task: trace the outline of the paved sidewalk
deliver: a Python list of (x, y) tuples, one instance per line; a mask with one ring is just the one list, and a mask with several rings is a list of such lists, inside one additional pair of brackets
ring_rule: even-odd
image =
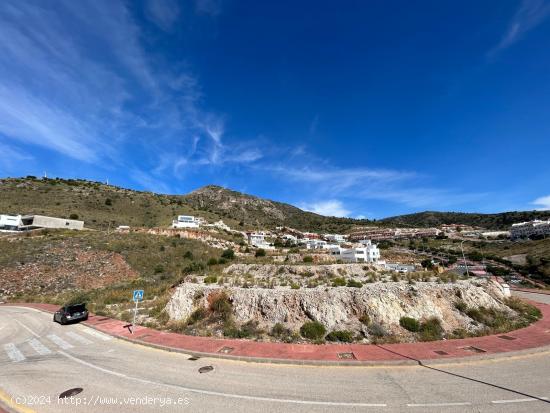
[[(318, 364), (378, 364), (393, 363), (416, 364), (418, 360), (441, 360), (477, 356), (487, 356), (510, 352), (516, 352), (550, 346), (550, 305), (531, 302), (543, 312), (543, 318), (530, 326), (504, 334), (473, 338), (427, 342), (377, 345), (365, 344), (326, 344), (322, 345), (304, 344), (271, 343), (243, 340), (188, 336), (175, 333), (160, 331), (140, 326), (135, 327), (133, 334), (125, 327), (128, 323), (106, 317), (93, 315), (84, 324), (107, 334), (123, 339), (172, 351), (179, 351), (198, 356), (221, 357), (252, 361)], [(13, 303), (2, 305), (25, 306), (49, 312), (56, 311), (59, 306), (48, 304)]]

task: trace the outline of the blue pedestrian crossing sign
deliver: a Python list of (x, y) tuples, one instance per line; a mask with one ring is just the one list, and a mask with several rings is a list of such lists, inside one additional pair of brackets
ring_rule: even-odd
[(142, 301), (143, 299), (144, 294), (144, 290), (134, 290), (133, 293), (133, 301), (138, 302), (138, 301)]

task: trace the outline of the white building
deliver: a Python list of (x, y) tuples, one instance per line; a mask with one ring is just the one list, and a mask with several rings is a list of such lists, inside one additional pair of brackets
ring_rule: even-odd
[(344, 235), (338, 234), (325, 234), (324, 237), (327, 241), (337, 243), (341, 243), (345, 242), (346, 238)]
[(529, 237), (535, 235), (550, 235), (550, 220), (545, 221), (539, 220), (534, 220), (534, 221), (518, 223), (513, 224), (510, 231), (510, 235), (512, 239), (523, 238)]
[(265, 239), (265, 235), (267, 235), (263, 232), (254, 232), (252, 233), (246, 233), (248, 240), (249, 244), (255, 247), (265, 249), (274, 249), (274, 247), (268, 243)]
[(231, 231), (231, 228), (221, 220), (211, 224), (207, 224), (204, 226), (209, 227), (216, 228), (228, 231)]
[(352, 248), (343, 248), (339, 246), (331, 248), (330, 251), (331, 255), (336, 256), (343, 261), (347, 262), (364, 263), (378, 263), (380, 256), (380, 252), (377, 246), (369, 242), (369, 244), (365, 246)]
[(323, 240), (317, 239), (308, 239), (305, 243), (306, 249), (324, 249), (327, 244), (327, 242)]
[(199, 228), (200, 226), (200, 220), (197, 218), (193, 216), (179, 215), (176, 220), (173, 220), (172, 224), (172, 228)]
[(395, 271), (401, 273), (413, 272), (416, 270), (416, 266), (411, 264), (390, 263), (386, 263), (384, 267), (389, 270)]
[(296, 236), (289, 234), (283, 234), (281, 238), (292, 243), (297, 244), (298, 240)]
[(70, 229), (81, 230), (84, 226), (84, 221), (70, 219), (51, 217), (39, 215), (0, 215), (0, 230), (4, 232), (9, 231), (21, 231), (44, 228), (59, 229)]

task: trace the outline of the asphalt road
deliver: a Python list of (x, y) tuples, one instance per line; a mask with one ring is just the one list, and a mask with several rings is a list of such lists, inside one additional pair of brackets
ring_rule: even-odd
[[(550, 411), (550, 402), (541, 399), (550, 397), (550, 350), (531, 354), (432, 366), (324, 367), (260, 364), (205, 358), (190, 361), (188, 356), (140, 346), (106, 336), (82, 325), (61, 326), (52, 322), (51, 315), (27, 308), (0, 307), (0, 400), (5, 406), (11, 402), (13, 411), (64, 412), (141, 412), (164, 411), (301, 412), (329, 411), (434, 412), (529, 412)], [(60, 393), (73, 388), (83, 388), (82, 392), (72, 398), (58, 399)], [(212, 371), (199, 374), (199, 367), (214, 366)], [(13, 409), (13, 403), (18, 403), (17, 410)]]

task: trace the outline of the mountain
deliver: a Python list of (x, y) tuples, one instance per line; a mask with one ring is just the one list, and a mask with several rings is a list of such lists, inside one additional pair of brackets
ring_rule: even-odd
[(514, 223), (539, 219), (550, 219), (550, 211), (516, 211), (490, 214), (472, 213), (444, 212), (426, 211), (423, 212), (391, 217), (383, 219), (379, 222), (390, 225), (403, 226), (432, 227), (438, 226), (444, 224), (460, 224), (480, 227), (497, 230), (507, 230)]
[(509, 212), (494, 214), (439, 212), (430, 211), (387, 218), (376, 222), (346, 218), (328, 217), (305, 211), (288, 204), (269, 200), (212, 185), (206, 186), (185, 195), (168, 195), (132, 190), (96, 182), (77, 179), (39, 179), (30, 176), (23, 178), (10, 178), (0, 179), (0, 213), (23, 214), (40, 214), (85, 220), (88, 228), (103, 229), (123, 225), (152, 227), (169, 225), (175, 216), (188, 214), (202, 217), (211, 222), (222, 219), (233, 228), (248, 229), (271, 228), (278, 226), (286, 226), (305, 231), (314, 231), (334, 233), (346, 233), (360, 226), (409, 226), (428, 227), (454, 223), (484, 227), (490, 229), (508, 229), (512, 223), (536, 219), (550, 219), (550, 211)]
[(303, 230), (311, 230), (327, 232), (344, 232), (351, 229), (355, 226), (364, 226), (372, 223), (367, 220), (357, 220), (349, 218), (328, 217), (302, 210), (294, 206), (284, 203), (264, 199), (213, 185), (209, 185), (194, 191), (183, 197), (185, 203), (198, 211), (207, 211), (223, 217), (229, 217), (245, 224), (260, 228), (264, 227), (285, 226)]
[(367, 225), (370, 221), (345, 218), (327, 217), (304, 211), (288, 204), (272, 201), (211, 185), (201, 188), (186, 195), (165, 195), (127, 189), (92, 181), (76, 179), (40, 179), (30, 176), (25, 178), (12, 178), (0, 179), (0, 213), (23, 214), (39, 214), (84, 220), (88, 228), (105, 229), (123, 225), (152, 227), (157, 226), (169, 226), (174, 216), (187, 214), (199, 216), (211, 221), (222, 219), (233, 228), (251, 229), (260, 228), (270, 228), (283, 225), (302, 230), (333, 232), (343, 232), (351, 229), (357, 225)]

